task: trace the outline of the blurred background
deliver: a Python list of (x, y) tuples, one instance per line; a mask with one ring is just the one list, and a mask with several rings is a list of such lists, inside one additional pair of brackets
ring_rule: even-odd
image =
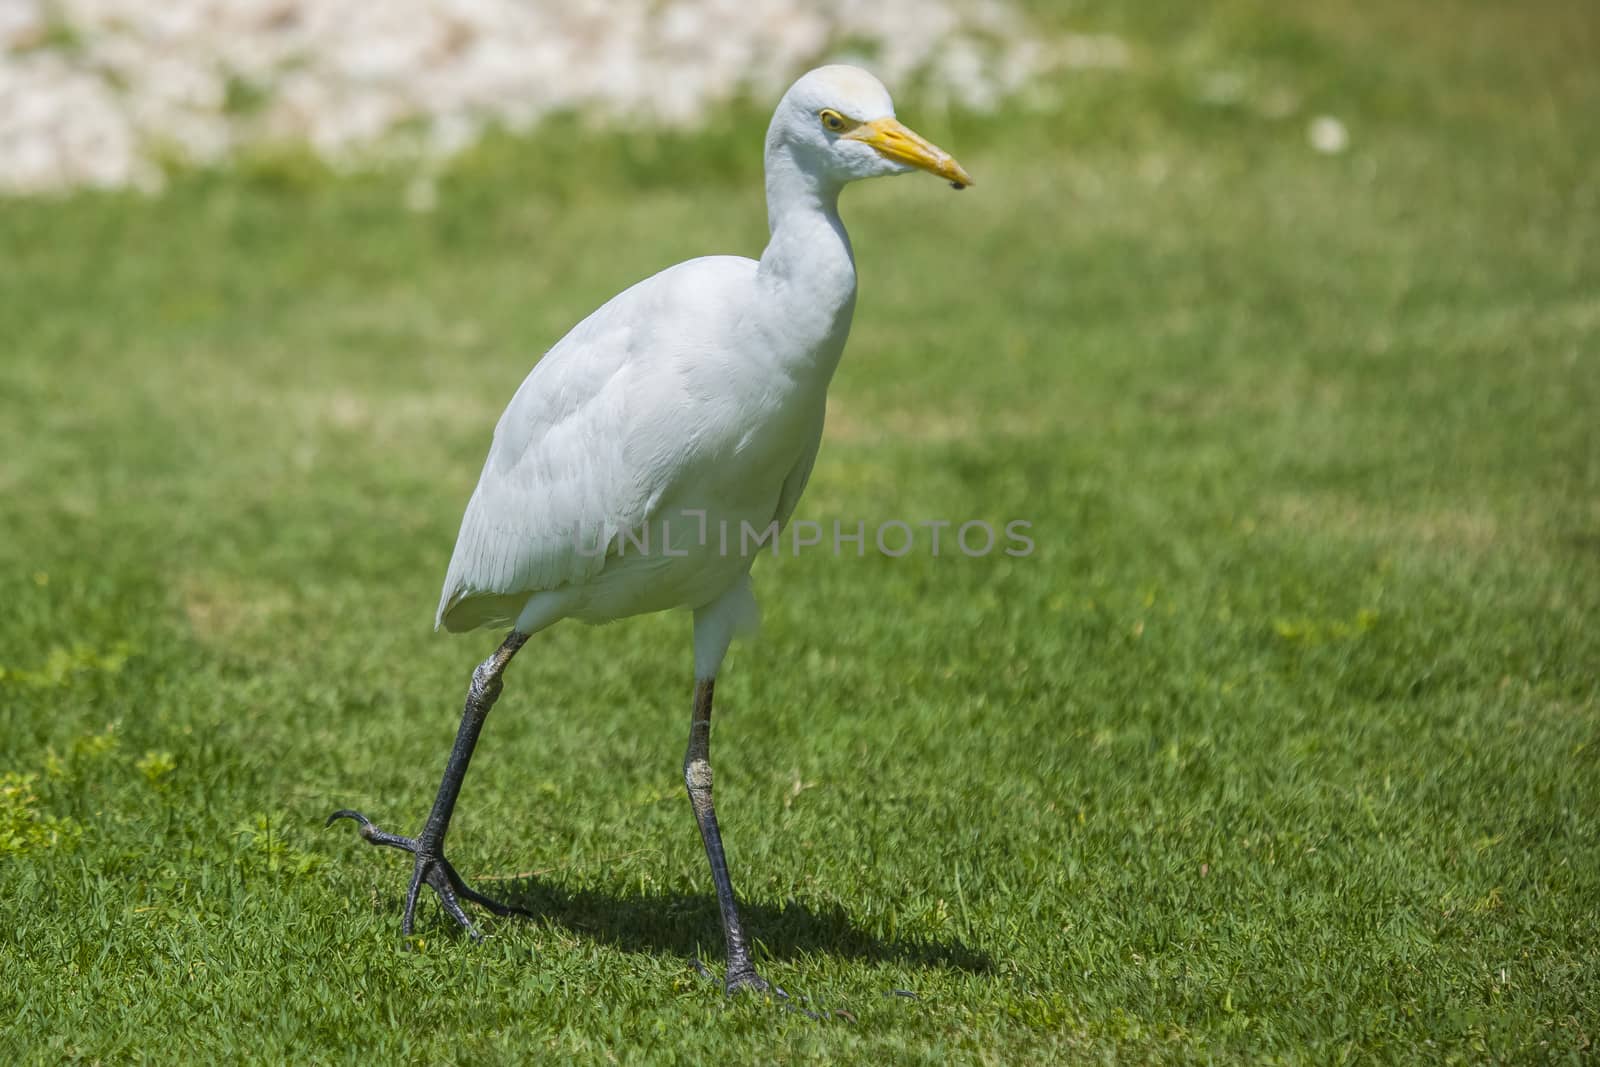
[(157, 5), (128, 0), (9, 0), (0, 12), (0, 41), (8, 49), (0, 75), (0, 189), (34, 193), (82, 186), (160, 188), (165, 165), (202, 166), (268, 148), (300, 147), (336, 167), (398, 155), (439, 161), (463, 150), (491, 126), (524, 133), (554, 113), (580, 114), (587, 123), (632, 126), (705, 126), (716, 110), (741, 95), (765, 102), (825, 55), (870, 60), (882, 79), (904, 85), (913, 74), (925, 75), (926, 106), (991, 108), (1060, 63), (1119, 66), (1128, 58), (1119, 38), (1064, 35), (1048, 42), (1008, 0), (957, 0), (877, 5), (770, 0), (661, 3), (656, 0), (538, 4), (509, 0), (405, 0), (373, 6), (332, 0), (189, 0)]
[[(1592, 1054), (1600, 952), (1600, 627), (1600, 14), (1592, 0), (1277, 3), (948, 0), (876, 3), (433, 0), (0, 0), (0, 939), (0, 1050), (10, 1062), (132, 1058), (175, 1043), (215, 1059), (850, 1061), (1579, 1059)], [(717, 1013), (687, 961), (718, 958), (717, 912), (679, 777), (691, 668), (684, 617), (552, 629), (516, 661), (451, 829), (455, 863), (541, 915), (470, 949), (426, 911), (421, 953), (397, 951), (402, 868), (320, 822), (333, 807), (365, 808), (398, 831), (421, 823), (455, 726), (463, 682), (497, 637), (431, 634), (438, 585), (497, 416), (538, 355), (613, 293), (677, 260), (764, 246), (761, 136), (791, 77), (831, 59), (868, 65), (891, 87), (901, 119), (957, 155), (978, 183), (960, 196), (925, 175), (861, 184), (843, 197), (862, 281), (853, 334), (831, 394), (827, 437), (800, 518), (1033, 522), (1031, 558), (800, 556), (755, 567), (766, 623), (718, 679), (717, 797), (735, 876), (768, 978), (852, 1016), (831, 1027), (752, 1005)]]

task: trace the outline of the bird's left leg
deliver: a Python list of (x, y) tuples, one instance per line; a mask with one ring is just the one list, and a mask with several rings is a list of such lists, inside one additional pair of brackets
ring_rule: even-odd
[(424, 883), (434, 890), (446, 912), (476, 940), (482, 938), (460, 905), (461, 898), (477, 904), (498, 915), (530, 914), (524, 910), (486, 897), (467, 885), (443, 854), (443, 843), (473, 751), (485, 720), (503, 688), (501, 676), (513, 656), (528, 639), (528, 635), (513, 630), (492, 656), (474, 669), (460, 725), (434, 805), (420, 834), (413, 839), (383, 831), (361, 813), (346, 808), (333, 813), (327, 821), (328, 826), (342, 817), (356, 820), (362, 837), (371, 844), (396, 848), (413, 853), (415, 860), (403, 916), (403, 934), (410, 937), (414, 928), (414, 913), (420, 889)]
[(731, 882), (712, 797), (712, 773), (709, 757), (710, 726), (714, 678), (697, 679), (689, 744), (685, 755), (684, 772), (686, 785), (711, 869), (725, 936), (727, 955), (725, 989), (730, 994), (747, 988), (765, 992), (770, 986), (756, 971), (738, 912), (737, 902)]
[(764, 992), (772, 988), (755, 969), (734, 894), (712, 796), (712, 772), (709, 755), (714, 679), (736, 629), (756, 612), (747, 582), (741, 582), (713, 603), (694, 612), (696, 678), (690, 735), (684, 762), (684, 776), (690, 801), (711, 869), (727, 948), (725, 991), (730, 994), (746, 989)]

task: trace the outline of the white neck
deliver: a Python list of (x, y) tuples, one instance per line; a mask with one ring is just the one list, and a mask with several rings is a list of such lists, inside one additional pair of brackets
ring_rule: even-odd
[(850, 241), (838, 213), (840, 183), (811, 174), (798, 165), (789, 146), (769, 141), (766, 154), (766, 188), (771, 238), (760, 260), (758, 278), (788, 329), (790, 341), (805, 352), (826, 381), (831, 377), (849, 330), (856, 295), (856, 272)]

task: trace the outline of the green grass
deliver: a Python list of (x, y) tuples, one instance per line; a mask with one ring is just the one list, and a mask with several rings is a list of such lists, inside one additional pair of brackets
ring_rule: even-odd
[[(538, 352), (609, 294), (665, 264), (707, 251), (758, 251), (764, 234), (755, 110), (706, 135), (594, 136), (571, 129), (485, 146), (442, 176), (436, 213), (405, 213), (403, 177), (340, 178), (280, 158), (182, 180), (161, 200), (102, 195), (0, 206), (0, 1058), (6, 1061), (623, 1062), (1590, 1060), (1600, 1009), (1600, 218), (1600, 23), (1587, 3), (1459, 3), (1426, 17), (1374, 5), (1075, 6), (1052, 23), (1127, 37), (1129, 69), (1067, 74), (998, 119), (926, 110), (902, 89), (901, 115), (958, 153), (980, 184), (963, 195), (911, 177), (851, 190), (846, 207), (863, 274), (860, 307), (803, 518), (1032, 520), (1039, 551), (1027, 560), (789, 558), (756, 567), (766, 624), (724, 670), (714, 751), (723, 828), (764, 973), (829, 1016), (821, 1022), (752, 997), (727, 1004), (689, 961), (721, 962), (715, 901), (678, 772), (689, 717), (689, 625), (678, 615), (545, 633), (518, 658), (468, 779), (450, 842), (457, 865), (538, 911), (471, 945), (425, 903), (417, 952), (398, 938), (405, 864), (320, 821), (347, 804), (409, 831), (430, 804), (470, 670), (498, 638), (430, 633), (436, 589), (496, 415)], [(1348, 154), (1314, 154), (1304, 126), (1322, 112), (1348, 124)]]

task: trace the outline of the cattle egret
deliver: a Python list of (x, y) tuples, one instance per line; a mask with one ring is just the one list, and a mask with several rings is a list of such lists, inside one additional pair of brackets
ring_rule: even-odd
[(522, 912), (470, 889), (444, 856), (444, 838), (477, 738), (501, 688), (504, 669), (530, 636), (564, 618), (594, 623), (673, 608), (692, 609), (695, 682), (684, 778), (715, 883), (727, 951), (725, 989), (764, 989), (741, 925), (713, 805), (709, 742), (714, 680), (733, 637), (753, 625), (756, 609), (747, 578), (756, 554), (742, 532), (780, 530), (792, 515), (812, 469), (822, 436), (826, 392), (849, 332), (856, 294), (855, 260), (836, 205), (843, 186), (858, 179), (925, 169), (961, 189), (973, 180), (952, 157), (896, 120), (889, 94), (874, 76), (850, 66), (826, 66), (802, 76), (782, 97), (766, 135), (764, 172), (771, 238), (760, 260), (722, 255), (683, 262), (625, 290), (581, 322), (534, 366), (500, 419), (478, 485), (468, 503), (442, 591), (435, 624), (453, 632), (511, 623), (510, 635), (473, 673), (459, 730), (432, 810), (415, 839), (387, 833), (359, 812), (341, 809), (328, 819), (353, 818), (365, 840), (414, 854), (402, 930), (411, 935), (419, 890), (427, 884), (456, 923), (478, 938), (462, 899), (501, 915)]

